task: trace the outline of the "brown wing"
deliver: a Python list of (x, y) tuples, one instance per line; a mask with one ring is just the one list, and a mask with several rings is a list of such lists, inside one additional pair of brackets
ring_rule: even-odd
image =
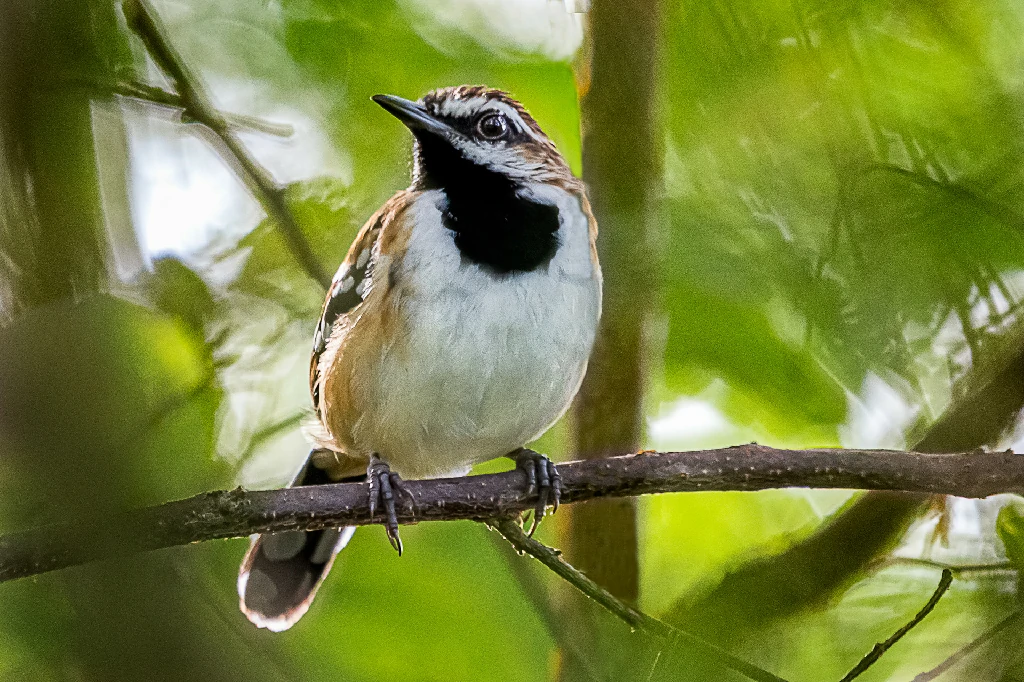
[(362, 228), (350, 247), (346, 257), (333, 279), (326, 297), (322, 313), (316, 329), (310, 364), (310, 388), (314, 407), (319, 417), (320, 411), (320, 400), (318, 382), (319, 360), (326, 347), (332, 328), (339, 318), (350, 311), (363, 301), (364, 283), (371, 274), (373, 247), (381, 232), (383, 211), (378, 211)]

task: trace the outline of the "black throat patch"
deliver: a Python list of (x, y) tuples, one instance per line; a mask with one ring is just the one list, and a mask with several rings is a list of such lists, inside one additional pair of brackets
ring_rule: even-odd
[(558, 247), (559, 212), (555, 206), (535, 202), (517, 195), (517, 185), (505, 176), (469, 161), (446, 141), (429, 134), (419, 134), (418, 139), (419, 164), (422, 170), (418, 189), (442, 189), (447, 197), (447, 206), (442, 206), (444, 226), (454, 233), (454, 241), (464, 258), (497, 274), (532, 271), (550, 262)]

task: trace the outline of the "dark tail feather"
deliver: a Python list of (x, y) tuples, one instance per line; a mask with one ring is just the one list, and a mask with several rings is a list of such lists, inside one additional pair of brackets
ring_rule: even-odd
[[(240, 568), (238, 586), (241, 610), (256, 626), (276, 632), (286, 630), (296, 623), (308, 609), (317, 591), (330, 569), (336, 555), (348, 543), (356, 527), (311, 531), (292, 531), (255, 536)], [(326, 473), (307, 462), (295, 480), (293, 486), (311, 485), (329, 482)]]

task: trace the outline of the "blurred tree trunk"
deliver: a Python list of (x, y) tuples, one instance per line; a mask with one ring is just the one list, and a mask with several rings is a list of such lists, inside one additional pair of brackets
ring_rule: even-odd
[[(95, 153), (90, 99), (94, 92), (82, 84), (110, 81), (119, 50), (124, 58), (124, 40), (119, 40), (113, 3), (60, 2), (56, 0), (23, 1), (5, 4), (0, 11), (0, 147), (4, 200), (2, 247), (9, 271), (4, 273), (9, 293), (7, 302), (16, 310), (98, 291), (105, 276), (105, 241), (103, 237), (103, 218)], [(96, 40), (102, 28), (104, 40)]]
[[(51, 354), (70, 331), (71, 305), (105, 289), (107, 253), (91, 103), (103, 83), (113, 82), (116, 62), (130, 63), (130, 56), (118, 28), (114, 4), (99, 1), (27, 0), (5, 4), (0, 11), (0, 176), (3, 188), (0, 253), (0, 280), (6, 291), (4, 317), (31, 326), (34, 318), (49, 319), (53, 330), (35, 341), (34, 348)], [(74, 381), (74, 368), (66, 368), (68, 386), (55, 386), (50, 398), (31, 410), (20, 412), (15, 403), (28, 403), (33, 387), (14, 383), (4, 398), (6, 408), (0, 425), (31, 435), (24, 440), (37, 444), (72, 428), (68, 417), (54, 429), (56, 414), (65, 406), (57, 399)], [(76, 476), (59, 468), (48, 470), (47, 460), (57, 455), (41, 454), (19, 462), (51, 487), (50, 494), (66, 493), (73, 500), (89, 499), (89, 476)], [(103, 471), (92, 483), (110, 480), (109, 455), (90, 451), (87, 442), (68, 441), (70, 447)], [(29, 360), (17, 354), (17, 325), (5, 358), (12, 367)], [(57, 367), (68, 358), (53, 357)]]
[[(126, 202), (127, 153), (119, 109), (109, 106), (101, 122), (94, 114), (94, 98), (113, 102), (109, 86), (133, 63), (114, 3), (106, 0), (19, 0), (0, 5), (0, 315), (6, 324), (0, 330), (0, 465), (0, 526), (14, 529), (58, 513), (80, 519), (86, 543), (89, 519), (147, 498), (175, 464), (144, 459), (154, 417), (154, 386), (169, 383), (168, 363), (180, 368), (185, 361), (172, 338), (165, 347), (146, 334), (168, 332), (157, 315), (132, 304), (100, 295), (108, 286), (112, 247), (102, 200)], [(28, 652), (17, 679), (137, 680), (142, 679), (295, 679), (273, 667), (251, 642), (255, 629), (242, 635), (208, 610), (219, 600), (218, 610), (233, 609), (234, 595), (229, 578), (210, 596), (197, 581), (210, 570), (198, 555), (169, 562), (165, 556), (98, 564), (78, 571), (3, 586), (4, 622), (0, 624), (0, 638)], [(125, 204), (106, 217), (123, 221), (109, 229), (128, 251), (137, 249)], [(101, 154), (113, 167), (103, 193), (98, 159)], [(191, 464), (204, 473), (214, 467), (208, 451)]]
[[(660, 39), (660, 7), (657, 0), (635, 3), (595, 0), (588, 14), (587, 43), (576, 70), (581, 102), (583, 175), (600, 229), (598, 248), (604, 275), (603, 311), (600, 330), (587, 375), (572, 411), (571, 452), (576, 458), (598, 458), (639, 450), (643, 441), (643, 402), (646, 372), (645, 329), (654, 295), (653, 256), (649, 246), (661, 190), (661, 157), (657, 119), (658, 90), (656, 81)], [(563, 510), (560, 542), (569, 561), (621, 599), (635, 604), (639, 590), (636, 515), (633, 499), (589, 501)], [(563, 677), (573, 680), (582, 673), (565, 666)]]

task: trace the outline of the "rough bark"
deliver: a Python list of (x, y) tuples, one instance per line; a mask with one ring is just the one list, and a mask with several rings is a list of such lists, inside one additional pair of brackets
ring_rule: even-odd
[[(875, 450), (780, 450), (754, 444), (716, 450), (664, 453), (645, 453), (561, 464), (563, 503), (657, 493), (721, 490), (750, 491), (789, 487), (864, 488), (977, 497), (1006, 492), (1024, 493), (1024, 456), (1010, 452), (943, 455)], [(243, 537), (255, 533), (377, 523), (382, 519), (369, 516), (367, 488), (364, 484), (333, 484), (266, 491), (218, 491), (125, 513), (84, 528), (76, 522), (21, 531), (0, 537), (0, 582), (106, 558), (215, 539)], [(523, 472), (515, 470), (503, 473), (458, 478), (405, 482), (410, 495), (398, 497), (398, 518), (401, 523), (466, 519), (483, 521), (532, 509), (536, 497), (525, 495)]]

